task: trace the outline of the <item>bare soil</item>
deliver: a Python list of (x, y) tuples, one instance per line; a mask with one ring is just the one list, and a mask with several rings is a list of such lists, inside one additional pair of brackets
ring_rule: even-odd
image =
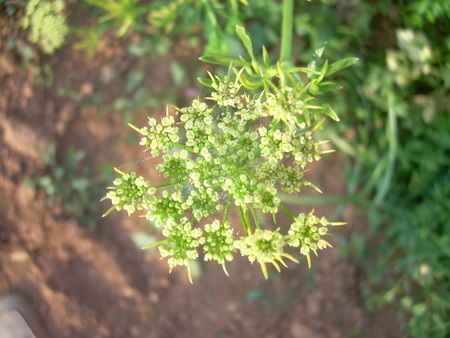
[[(364, 218), (348, 206), (340, 220), (348, 222), (346, 229), (334, 229), (333, 248), (323, 251), (313, 261), (313, 269), (308, 269), (304, 260), (301, 264), (292, 264), (279, 275), (274, 272), (266, 282), (258, 267), (238, 258), (228, 265), (230, 277), (225, 276), (220, 266), (210, 263), (203, 264), (199, 275), (191, 286), (183, 269), (176, 269), (169, 275), (166, 262), (159, 259), (157, 250), (140, 250), (129, 237), (136, 231), (148, 231), (148, 225), (139, 218), (129, 218), (126, 214), (114, 213), (105, 218), (100, 217), (109, 207), (108, 202), (95, 202), (95, 230), (88, 230), (75, 218), (62, 218), (60, 206), (46, 207), (41, 190), (28, 187), (25, 179), (43, 174), (42, 151), (52, 144), (56, 145), (59, 156), (70, 148), (83, 149), (87, 155), (84, 163), (96, 173), (107, 163), (157, 179), (152, 163), (136, 143), (128, 143), (129, 131), (121, 114), (113, 110), (111, 103), (118, 97), (130, 95), (123, 89), (126, 75), (138, 62), (126, 52), (126, 42), (117, 40), (113, 35), (107, 36), (106, 46), (93, 58), (73, 48), (73, 37), (54, 56), (45, 56), (27, 42), (25, 33), (19, 28), (16, 17), (9, 16), (2, 10), (0, 15), (0, 294), (14, 293), (26, 298), (41, 317), (53, 337), (290, 337), (294, 338), (383, 337), (398, 337), (398, 331), (392, 312), (366, 313), (360, 295), (361, 273), (353, 260), (340, 255), (340, 247), (346, 231), (363, 228)], [(143, 68), (156, 94), (174, 89), (169, 70), (171, 61), (184, 62), (193, 58), (180, 43), (163, 59), (149, 58)], [(339, 154), (326, 156), (312, 171), (311, 176), (326, 194), (341, 194), (344, 188), (343, 159)], [(38, 86), (31, 67), (48, 64), (53, 71), (51, 87)], [(97, 105), (82, 105), (80, 101), (92, 99), (96, 93), (103, 93), (106, 112), (100, 113)], [(28, 46), (35, 51), (34, 58), (25, 65), (21, 51)], [(72, 24), (85, 21), (83, 10), (75, 10), (69, 19)], [(316, 206), (316, 215), (330, 216), (334, 206)], [(135, 116), (136, 121), (144, 122), (147, 115), (158, 116), (164, 108)], [(17, 39), (13, 48), (9, 43), (11, 36)], [(68, 92), (76, 93), (78, 101), (69, 96)]]

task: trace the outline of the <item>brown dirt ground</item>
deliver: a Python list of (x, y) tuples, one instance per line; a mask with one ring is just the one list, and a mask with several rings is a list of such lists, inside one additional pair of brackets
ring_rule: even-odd
[[(0, 12), (0, 89), (0, 294), (17, 293), (25, 297), (44, 320), (53, 337), (290, 337), (295, 338), (320, 337), (397, 337), (398, 331), (392, 313), (366, 313), (362, 304), (359, 287), (362, 276), (355, 263), (339, 254), (340, 238), (353, 227), (360, 227), (364, 219), (348, 206), (340, 220), (348, 222), (347, 229), (337, 229), (332, 240), (334, 248), (323, 251), (313, 262), (313, 268), (308, 270), (304, 261), (298, 265), (292, 264), (279, 275), (274, 274), (265, 282), (258, 267), (236, 258), (228, 267), (231, 278), (226, 277), (220, 266), (204, 263), (201, 274), (191, 286), (183, 270), (174, 270), (170, 275), (165, 261), (160, 261), (156, 251), (142, 251), (136, 247), (130, 237), (132, 231), (146, 231), (147, 225), (139, 219), (116, 213), (104, 218), (99, 217), (108, 209), (108, 203), (98, 203), (95, 230), (89, 232), (73, 218), (62, 218), (58, 207), (48, 208), (43, 202), (42, 193), (26, 185), (24, 179), (41, 174), (43, 167), (41, 150), (55, 143), (60, 154), (70, 147), (86, 150), (86, 163), (96, 170), (106, 163), (140, 172), (146, 171), (155, 174), (151, 161), (146, 161), (141, 149), (126, 142), (126, 127), (120, 114), (111, 110), (101, 116), (94, 106), (81, 106), (63, 94), (65, 90), (72, 90), (87, 99), (97, 92), (106, 93), (106, 105), (124, 92), (124, 76), (136, 63), (113, 36), (109, 36), (106, 48), (93, 58), (73, 49), (73, 41), (69, 40), (66, 46), (50, 57), (36, 53), (31, 63), (35, 65), (49, 64), (53, 70), (53, 85), (49, 87), (36, 86), (30, 67), (21, 70), (20, 48), (27, 45), (24, 33), (18, 28), (17, 19)], [(314, 170), (312, 176), (326, 194), (343, 193), (343, 159), (337, 154), (327, 156)], [(172, 87), (169, 70), (170, 60), (182, 61), (191, 56), (173, 52), (162, 60), (151, 59), (146, 67), (146, 74), (159, 92)], [(331, 216), (332, 205), (315, 207), (317, 215)], [(83, 21), (83, 12), (77, 12), (69, 19), (73, 22)], [(16, 47), (10, 48), (7, 43), (10, 36), (17, 36)]]

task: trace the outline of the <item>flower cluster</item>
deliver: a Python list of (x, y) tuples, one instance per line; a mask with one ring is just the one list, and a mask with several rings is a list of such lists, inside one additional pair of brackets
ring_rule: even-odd
[(308, 261), (308, 265), (311, 266), (310, 253), (312, 250), (317, 256), (317, 250), (326, 248), (332, 245), (321, 237), (328, 234), (328, 225), (338, 225), (341, 223), (331, 223), (324, 217), (320, 218), (316, 217), (312, 210), (307, 216), (303, 212), (297, 217), (294, 218), (294, 222), (289, 229), (288, 234), (290, 236), (289, 245), (295, 247), (300, 247), (300, 253), (306, 256)]
[(30, 41), (34, 43), (39, 43), (46, 54), (53, 54), (55, 50), (61, 47), (64, 42), (69, 30), (64, 12), (65, 8), (65, 2), (62, 0), (30, 0), (27, 5), (24, 18), (23, 18), (21, 23), (24, 28), (31, 27)]
[(118, 169), (114, 169), (123, 176), (121, 178), (117, 178), (113, 181), (114, 186), (109, 187), (110, 191), (106, 195), (105, 199), (110, 199), (113, 205), (113, 206), (105, 215), (105, 216), (115, 209), (119, 211), (123, 209), (127, 211), (129, 215), (133, 213), (137, 210), (144, 210), (149, 208), (151, 195), (155, 193), (156, 189), (147, 181), (141, 176), (138, 177), (136, 173), (132, 172), (129, 174), (123, 172)]
[(244, 237), (234, 243), (237, 249), (238, 248), (243, 256), (248, 256), (249, 261), (253, 263), (256, 259), (261, 266), (264, 275), (267, 279), (268, 273), (265, 264), (269, 263), (273, 264), (278, 271), (280, 271), (280, 267), (278, 263), (279, 261), (282, 265), (287, 266), (283, 260), (283, 257), (288, 258), (295, 262), (299, 262), (294, 258), (282, 250), (285, 244), (284, 238), (277, 230), (275, 231), (257, 229), (254, 233), (248, 236)]
[(204, 243), (203, 247), (205, 252), (204, 261), (214, 260), (223, 266), (224, 271), (228, 275), (225, 264), (226, 261), (231, 261), (233, 258), (233, 253), (235, 250), (235, 246), (234, 231), (229, 221), (222, 223), (216, 219), (210, 224), (205, 225), (204, 238)]
[(227, 106), (234, 107), (239, 104), (240, 100), (237, 95), (239, 90), (242, 86), (236, 81), (230, 81), (227, 75), (222, 81), (219, 77), (209, 74), (212, 80), (212, 88), (215, 90), (212, 94), (211, 99), (217, 101), (218, 105), (223, 107)]
[(149, 128), (145, 127), (139, 130), (142, 136), (140, 143), (142, 145), (148, 146), (147, 149), (151, 150), (153, 156), (157, 157), (161, 152), (166, 152), (170, 151), (175, 144), (180, 140), (178, 128), (174, 126), (175, 121), (173, 117), (169, 115), (165, 116), (167, 117), (163, 117), (159, 125), (154, 118), (149, 118)]
[(189, 278), (192, 282), (192, 278), (190, 268), (190, 264), (191, 260), (198, 259), (198, 254), (197, 247), (200, 245), (202, 236), (202, 230), (199, 228), (192, 229), (192, 223), (186, 218), (181, 218), (180, 222), (170, 221), (165, 224), (162, 233), (166, 238), (159, 246), (159, 250), (162, 258), (168, 257), (168, 263), (170, 270), (179, 265), (187, 266), (189, 270)]
[[(203, 250), (205, 260), (217, 261), (228, 275), (224, 262), (233, 260), (233, 252), (238, 251), (252, 262), (258, 262), (266, 279), (268, 275), (266, 264), (270, 263), (279, 271), (284, 258), (297, 262), (295, 258), (283, 250), (286, 245), (301, 247), (301, 253), (307, 257), (310, 264), (309, 252), (330, 245), (319, 237), (326, 234), (328, 222), (324, 219), (317, 219), (312, 214), (293, 217), (283, 206), (280, 192), (298, 193), (302, 186), (313, 184), (303, 179), (306, 163), (319, 159), (322, 153), (321, 144), (313, 139), (313, 128), (306, 116), (313, 116), (307, 109), (318, 109), (305, 103), (311, 101), (310, 95), (299, 87), (293, 88), (286, 86), (278, 90), (275, 85), (266, 86), (265, 92), (254, 95), (251, 91), (245, 91), (245, 84), (240, 82), (241, 71), (236, 71), (233, 79), (231, 71), (224, 79), (211, 75), (213, 91), (210, 98), (214, 107), (197, 99), (188, 107), (176, 109), (174, 116), (168, 113), (158, 122), (153, 118), (149, 118), (149, 126), (142, 128), (132, 127), (142, 135), (141, 144), (155, 157), (162, 154), (162, 162), (155, 167), (168, 182), (155, 187), (133, 173), (129, 175), (121, 172), (122, 178), (115, 181), (115, 185), (106, 197), (112, 200), (113, 208), (119, 210), (124, 209), (131, 213), (135, 210), (146, 210), (146, 217), (160, 228), (165, 239), (157, 244), (163, 257), (167, 257), (170, 269), (180, 265), (187, 266), (191, 280), (190, 263), (199, 257), (199, 250)], [(281, 210), (295, 221), (287, 234), (262, 228), (258, 218), (261, 213), (274, 215)], [(228, 220), (229, 211), (233, 208), (238, 209), (244, 232), (240, 237)]]
[(272, 94), (269, 98), (266, 103), (269, 116), (271, 116), (277, 121), (281, 120), (287, 125), (289, 126), (298, 124), (297, 117), (303, 114), (303, 110), (305, 105), (303, 100), (297, 97), (298, 93), (294, 89), (290, 87), (285, 87), (282, 92), (276, 94)]

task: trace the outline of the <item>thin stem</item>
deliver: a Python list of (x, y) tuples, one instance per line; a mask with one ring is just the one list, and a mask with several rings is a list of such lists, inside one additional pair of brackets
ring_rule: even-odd
[(294, 5), (293, 0), (283, 0), (282, 17), (282, 37), (280, 57), (280, 62), (287, 62), (291, 60), (292, 50), (293, 21), (293, 13)]
[(187, 146), (181, 143), (175, 143), (176, 146), (183, 149), (187, 150), (193, 153), (197, 154), (194, 149)]
[(242, 224), (247, 235), (251, 235), (252, 233), (248, 218), (247, 212), (246, 208), (245, 211), (242, 206), (239, 206), (238, 209), (239, 210), (239, 214)]
[(260, 223), (259, 225), (258, 215), (257, 215), (255, 210), (253, 206), (251, 204), (250, 206), (251, 214), (252, 214), (255, 225), (257, 229), (260, 229)]
[(225, 223), (227, 221), (228, 217), (229, 209), (230, 209), (231, 201), (232, 197), (231, 194), (229, 194), (227, 200), (225, 209), (224, 213), (223, 222), (221, 223)]
[(279, 204), (281, 205), (279, 206), (282, 211), (290, 218), (295, 221), (295, 217), (294, 216), (290, 211), (285, 208), (283, 204)]
[(166, 184), (156, 185), (158, 186), (153, 186), (153, 188), (158, 189), (172, 186), (175, 184), (171, 183), (164, 183)]

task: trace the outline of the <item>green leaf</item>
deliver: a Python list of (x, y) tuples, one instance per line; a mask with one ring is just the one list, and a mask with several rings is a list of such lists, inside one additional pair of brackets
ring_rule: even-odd
[(320, 72), (318, 72), (314, 70), (304, 67), (290, 67), (286, 68), (282, 67), (286, 73), (290, 73), (297, 72), (307, 73), (311, 74), (320, 75)]
[(256, 61), (255, 56), (254, 58), (252, 43), (250, 38), (246, 33), (245, 28), (241, 26), (236, 26), (236, 31), (243, 44), (247, 51), (253, 61)]
[(203, 85), (208, 87), (212, 87), (212, 83), (213, 83), (211, 79), (203, 78), (197, 78), (198, 81)]
[(325, 92), (328, 91), (333, 91), (342, 89), (342, 86), (336, 84), (332, 82), (322, 82), (317, 86), (321, 89), (320, 90)]
[(325, 104), (323, 107), (324, 109), (324, 113), (331, 118), (336, 121), (340, 121), (339, 117), (329, 104)]
[(263, 45), (262, 51), (263, 49), (263, 57), (264, 67), (265, 69), (269, 69), (270, 67), (268, 54), (267, 50)]
[(316, 71), (317, 67), (317, 64), (323, 53), (327, 42), (324, 43), (324, 44), (313, 53), (313, 55), (312, 59), (308, 65), (308, 69), (310, 69), (314, 71)]
[(356, 58), (348, 58), (336, 62), (332, 64), (328, 68), (326, 72), (325, 76), (327, 76), (336, 72), (340, 70), (348, 67), (352, 65), (358, 61), (360, 59)]
[(316, 80), (317, 84), (318, 84), (322, 81), (325, 76), (326, 73), (328, 69), (328, 61), (327, 59), (322, 67), (319, 77)]
[(234, 66), (239, 67), (249, 66), (252, 64), (244, 60), (241, 60), (227, 57), (215, 55), (206, 55), (199, 58), (201, 61), (214, 64), (229, 66), (230, 64)]
[(243, 86), (248, 89), (253, 90), (257, 89), (263, 85), (263, 81), (253, 82), (252, 82), (245, 77), (246, 76), (241, 76), (239, 79)]

